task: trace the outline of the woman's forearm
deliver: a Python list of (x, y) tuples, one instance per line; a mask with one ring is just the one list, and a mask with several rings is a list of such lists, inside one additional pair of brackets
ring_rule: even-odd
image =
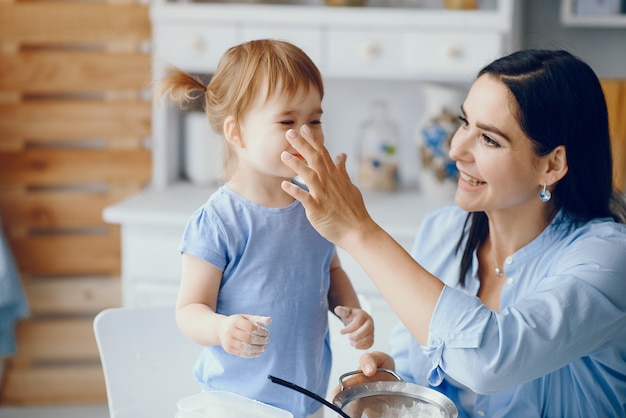
[(425, 345), (427, 341), (430, 321), (440, 294), (443, 288), (443, 283), (424, 269), (405, 251), (403, 247), (373, 221), (370, 221), (353, 230), (342, 240), (341, 245), (359, 264), (372, 280), (382, 295), (417, 341)]

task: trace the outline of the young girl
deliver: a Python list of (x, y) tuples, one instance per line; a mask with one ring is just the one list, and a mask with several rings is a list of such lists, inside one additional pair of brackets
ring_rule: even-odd
[(177, 321), (182, 332), (198, 344), (206, 346), (193, 372), (205, 389), (230, 391), (289, 411), (296, 417), (323, 416), (321, 405), (308, 397), (268, 381), (269, 374), (288, 380), (323, 396), (327, 391), (331, 360), (327, 310), (331, 310), (347, 325), (342, 331), (356, 348), (367, 349), (373, 344), (373, 320), (360, 306), (355, 291), (340, 264), (334, 246), (312, 228), (300, 203), (281, 190), (280, 183), (291, 180), (295, 173), (280, 161), (281, 152), (295, 152), (285, 138), (286, 131), (306, 123), (320, 138), (324, 138), (321, 125), (323, 85), (319, 70), (303, 51), (289, 43), (271, 40), (256, 40), (236, 46), (226, 52), (208, 86), (177, 70), (163, 80), (159, 94), (168, 93), (173, 100), (183, 103), (204, 95), (206, 113), (213, 129), (226, 139), (225, 173), (226, 181), (189, 220), (182, 241), (182, 275), (177, 305)]

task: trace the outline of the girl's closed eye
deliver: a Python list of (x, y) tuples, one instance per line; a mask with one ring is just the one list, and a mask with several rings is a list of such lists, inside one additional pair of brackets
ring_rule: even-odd
[(320, 125), (322, 124), (321, 120), (319, 120), (315, 119), (317, 120), (313, 120), (308, 123), (311, 125)]
[(296, 121), (292, 120), (286, 119), (288, 120), (281, 120), (279, 123), (283, 125), (286, 125), (290, 126), (294, 124), (295, 122)]
[(467, 118), (462, 115), (459, 115), (458, 118), (461, 121), (462, 125), (462, 126), (467, 127), (469, 123), (467, 119)]

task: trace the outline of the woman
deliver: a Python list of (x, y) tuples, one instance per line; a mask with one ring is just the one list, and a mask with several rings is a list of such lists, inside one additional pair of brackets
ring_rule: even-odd
[(308, 164), (283, 152), (283, 162), (296, 171), (309, 186), (309, 193), (283, 182), (282, 189), (302, 202), (314, 227), (332, 242), (348, 251), (363, 267), (407, 328), (396, 332), (393, 341), (393, 358), (380, 352), (363, 355), (359, 362), (366, 376), (373, 376), (377, 367), (396, 368), (407, 381), (435, 386), (456, 402), (461, 416), (558, 417), (626, 416), (626, 225), (626, 208), (623, 198), (613, 192), (611, 154), (606, 105), (598, 78), (588, 65), (565, 51), (526, 50), (498, 59), (481, 70), (462, 106), (462, 125), (453, 137), (450, 153), (460, 172), (454, 206), (442, 208), (425, 219), (412, 251), (413, 258), (369, 217), (358, 189), (349, 181), (343, 155), (335, 163), (306, 126), (286, 136)]

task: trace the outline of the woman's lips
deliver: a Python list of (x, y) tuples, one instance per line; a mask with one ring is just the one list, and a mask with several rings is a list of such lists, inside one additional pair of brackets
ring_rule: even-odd
[(462, 172), (460, 172), (460, 176), (464, 181), (472, 186), (479, 186), (487, 183), (483, 181), (481, 181)]

